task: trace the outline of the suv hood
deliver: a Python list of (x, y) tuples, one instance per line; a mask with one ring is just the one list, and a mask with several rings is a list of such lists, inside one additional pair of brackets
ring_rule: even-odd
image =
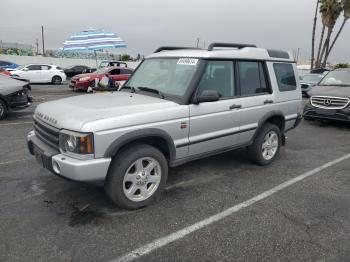
[(311, 96), (328, 96), (339, 97), (350, 98), (350, 86), (314, 86), (312, 90), (307, 93)]
[[(177, 106), (179, 105), (174, 102), (155, 97), (120, 91), (122, 92), (89, 94), (52, 101), (40, 104), (35, 111), (34, 117), (43, 121), (54, 127), (67, 129), (75, 131), (84, 131), (88, 132), (108, 129), (108, 124), (113, 128), (127, 126), (131, 124), (130, 116), (134, 117), (133, 121), (137, 120), (138, 124), (150, 122), (146, 116), (155, 111), (160, 111)], [(103, 120), (94, 126), (98, 126), (98, 130), (90, 130), (86, 124)], [(162, 114), (166, 117), (166, 113)], [(104, 121), (106, 118), (109, 121)]]

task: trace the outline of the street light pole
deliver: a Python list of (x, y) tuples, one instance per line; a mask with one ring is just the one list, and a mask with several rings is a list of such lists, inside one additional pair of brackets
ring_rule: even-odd
[(45, 54), (45, 48), (44, 33), (44, 28), (45, 27), (41, 26), (42, 38), (42, 49), (43, 57)]

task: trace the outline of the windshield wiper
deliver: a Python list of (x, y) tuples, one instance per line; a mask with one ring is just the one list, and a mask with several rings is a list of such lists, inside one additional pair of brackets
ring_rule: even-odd
[(163, 97), (163, 99), (165, 98), (164, 94), (160, 91), (156, 89), (147, 87), (139, 86), (141, 87), (137, 87), (139, 90), (149, 92), (155, 93), (160, 95), (162, 99)]
[(124, 86), (119, 90), (121, 91), (123, 89), (130, 89), (131, 91), (131, 93), (136, 93), (136, 89), (134, 87), (130, 86)]

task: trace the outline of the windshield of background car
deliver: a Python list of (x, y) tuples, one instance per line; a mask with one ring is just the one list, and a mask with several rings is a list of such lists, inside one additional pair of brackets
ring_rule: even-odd
[(146, 87), (158, 90), (162, 93), (178, 96), (183, 96), (187, 89), (198, 67), (199, 59), (191, 58), (158, 58), (156, 59), (149, 59), (144, 61), (139, 67), (129, 80), (126, 85), (137, 89), (137, 87)]
[(302, 80), (305, 81), (314, 83), (318, 83), (322, 78), (323, 77), (322, 75), (314, 74), (308, 74), (310, 75), (306, 75), (302, 76)]
[(320, 85), (324, 85), (343, 86), (350, 86), (350, 70), (345, 70), (341, 71), (332, 71), (327, 74), (322, 80), (319, 84)]
[(20, 70), (26, 67), (25, 65), (22, 65), (18, 67), (17, 66), (16, 70)]
[(100, 68), (95, 71), (94, 72), (94, 73), (99, 74), (107, 74), (108, 72), (108, 68)]

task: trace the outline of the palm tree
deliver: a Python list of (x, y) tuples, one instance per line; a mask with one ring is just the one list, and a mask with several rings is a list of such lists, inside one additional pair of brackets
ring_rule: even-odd
[[(323, 24), (327, 27), (327, 35), (324, 43), (323, 46), (320, 57), (318, 61), (318, 66), (320, 65), (323, 57), (327, 57), (326, 56), (325, 54), (329, 51), (330, 38), (332, 34), (335, 24), (341, 13), (343, 8), (341, 2), (338, 0), (324, 0), (324, 4), (322, 5), (320, 10), (322, 15), (322, 20)], [(322, 64), (323, 67), (326, 63), (325, 59)]]
[(340, 28), (339, 29), (329, 48), (327, 53), (326, 53), (324, 61), (327, 61), (328, 57), (332, 50), (343, 29), (347, 21), (350, 17), (350, 0), (342, 0), (343, 16), (344, 18)]
[(320, 58), (324, 35), (326, 26), (324, 20), (325, 22), (325, 18), (327, 11), (328, 0), (320, 0), (321, 6), (320, 5), (320, 10), (322, 21), (322, 29), (319, 43), (317, 56), (315, 64), (315, 66), (317, 69), (320, 65), (321, 57)]
[(315, 13), (314, 18), (313, 26), (312, 37), (312, 46), (311, 63), (311, 68), (312, 70), (314, 66), (314, 62), (315, 56), (314, 58), (315, 53), (314, 55), (315, 47), (315, 37), (317, 21), (318, 12), (318, 8), (319, 6), (320, 0), (317, 0), (316, 5)]

